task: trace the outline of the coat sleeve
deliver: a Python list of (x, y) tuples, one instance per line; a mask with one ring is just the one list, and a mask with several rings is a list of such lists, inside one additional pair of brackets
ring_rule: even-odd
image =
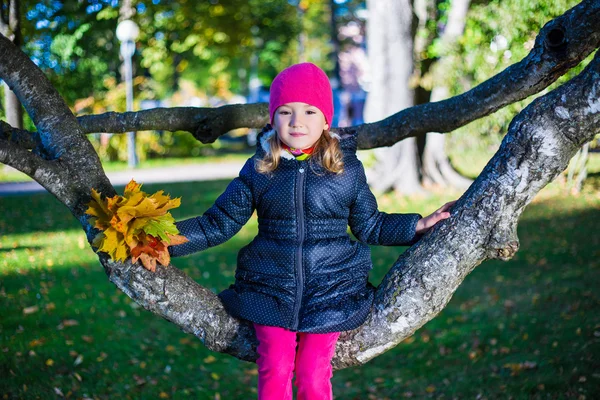
[(179, 221), (175, 223), (181, 235), (185, 236), (189, 241), (180, 245), (169, 246), (168, 250), (171, 257), (178, 257), (205, 250), (210, 247), (216, 246), (230, 239), (242, 228), (253, 214), (255, 207), (251, 186), (251, 178), (254, 163), (252, 158), (246, 162), (239, 175), (232, 181), (209, 209), (201, 216)]
[(416, 213), (401, 214), (380, 212), (375, 197), (369, 188), (362, 163), (359, 162), (355, 183), (356, 196), (354, 201), (350, 208), (349, 225), (352, 232), (359, 241), (374, 245), (398, 246), (402, 245), (407, 246), (414, 244), (423, 236), (416, 234), (416, 225), (418, 221), (422, 216)]

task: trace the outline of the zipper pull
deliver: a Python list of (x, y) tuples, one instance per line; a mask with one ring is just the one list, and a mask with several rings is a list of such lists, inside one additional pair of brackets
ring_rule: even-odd
[(299, 171), (300, 173), (304, 173), (304, 168), (300, 168)]

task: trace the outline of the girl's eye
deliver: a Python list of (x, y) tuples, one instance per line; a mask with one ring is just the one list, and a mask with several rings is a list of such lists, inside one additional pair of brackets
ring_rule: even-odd
[(316, 112), (312, 110), (307, 110), (307, 113), (310, 114), (316, 114)]
[(284, 115), (289, 113), (289, 111), (281, 110), (280, 112), (279, 110), (279, 114), (280, 114)]

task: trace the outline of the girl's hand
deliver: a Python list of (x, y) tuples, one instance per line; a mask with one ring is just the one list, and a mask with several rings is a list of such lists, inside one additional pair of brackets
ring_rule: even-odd
[(427, 232), (433, 226), (440, 221), (450, 217), (450, 212), (448, 212), (449, 208), (458, 200), (456, 200), (446, 203), (440, 208), (430, 215), (426, 217), (422, 218), (417, 222), (416, 229), (416, 234), (423, 234)]

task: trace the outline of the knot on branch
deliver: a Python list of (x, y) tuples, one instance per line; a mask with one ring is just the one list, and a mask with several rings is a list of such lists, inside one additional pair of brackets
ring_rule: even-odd
[(565, 50), (567, 45), (567, 41), (565, 29), (560, 25), (556, 24), (546, 35), (544, 41), (545, 47), (549, 50), (555, 52), (559, 52)]
[(193, 132), (193, 136), (198, 140), (204, 144), (212, 143), (221, 136), (221, 134), (225, 133), (228, 131), (224, 125), (221, 120), (217, 119), (209, 117), (203, 118), (198, 124)]
[(520, 245), (518, 240), (513, 240), (506, 243), (502, 246), (491, 249), (488, 253), (488, 259), (499, 259), (503, 261), (507, 261), (511, 259), (518, 250)]

